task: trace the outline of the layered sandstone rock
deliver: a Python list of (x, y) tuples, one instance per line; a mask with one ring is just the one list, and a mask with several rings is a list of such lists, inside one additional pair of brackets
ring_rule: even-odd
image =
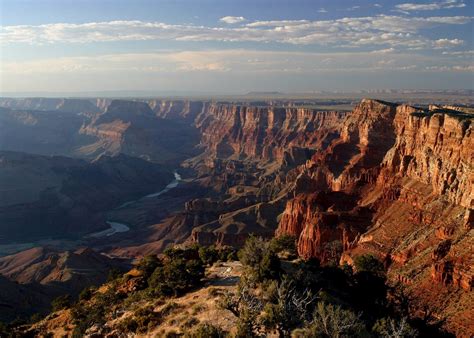
[(198, 115), (206, 111), (209, 103), (204, 101), (175, 100), (149, 100), (147, 102), (156, 115), (161, 118), (177, 120), (183, 120), (192, 123)]
[(202, 143), (211, 155), (218, 158), (227, 158), (232, 157), (237, 158), (260, 159), (270, 161), (274, 160), (279, 161), (283, 160), (285, 153), (292, 148), (314, 148), (328, 146), (323, 141), (336, 137), (337, 129), (345, 114), (341, 112), (320, 112), (309, 109), (296, 108), (252, 107), (235, 105), (215, 104), (210, 106), (204, 114), (200, 114), (196, 119), (196, 124), (202, 134)]
[(455, 204), (472, 209), (474, 205), (473, 169), (474, 159), (474, 135), (473, 116), (448, 110), (435, 110), (428, 112), (413, 112), (412, 107), (400, 106), (397, 110), (397, 114), (394, 124), (397, 136), (397, 140), (395, 145), (386, 156), (383, 166), (387, 172), (380, 176), (382, 181), (388, 176), (406, 176), (432, 186), (434, 193), (445, 198)]
[[(363, 100), (343, 122), (339, 138), (334, 140), (326, 149), (317, 151), (310, 162), (299, 168), (306, 179), (304, 186), (311, 186), (317, 191), (344, 191), (358, 199), (361, 205), (373, 205), (374, 210), (396, 199), (404, 200), (408, 203), (417, 203), (417, 192), (412, 193), (408, 187), (400, 188), (404, 185), (400, 180), (407, 177), (430, 186), (429, 193), (441, 196), (456, 205), (467, 208), (466, 217), (468, 221), (473, 201), (472, 170), (474, 139), (471, 135), (471, 118), (465, 114), (451, 111), (433, 111), (426, 113), (419, 109), (403, 105), (399, 106), (371, 100)], [(298, 236), (303, 231), (302, 220), (309, 207), (300, 199), (289, 201), (277, 233), (288, 232)], [(411, 214), (411, 218), (429, 221), (429, 214), (414, 210)], [(438, 235), (443, 237), (442, 232), (453, 232), (446, 227), (438, 230)], [(316, 213), (319, 206), (313, 206)]]
[(17, 98), (0, 98), (0, 106), (17, 110), (28, 110), (53, 111), (75, 113), (97, 113), (102, 110), (96, 105), (96, 101), (91, 99), (77, 99), (55, 98), (25, 98), (21, 99)]
[(195, 146), (200, 140), (196, 129), (188, 124), (158, 117), (155, 114), (147, 103), (138, 101), (113, 100), (107, 107), (106, 111), (102, 114), (95, 115), (89, 123), (85, 123), (78, 132), (84, 135), (93, 136), (96, 140), (77, 149), (75, 154), (90, 157), (98, 156), (103, 154), (110, 155), (115, 155), (122, 153), (151, 161), (176, 165), (182, 160), (197, 153)]

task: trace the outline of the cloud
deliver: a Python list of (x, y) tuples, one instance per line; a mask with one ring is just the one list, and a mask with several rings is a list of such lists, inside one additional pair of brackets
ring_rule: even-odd
[(453, 66), (437, 65), (435, 66), (429, 66), (425, 67), (426, 72), (427, 71), (446, 72), (474, 72), (474, 65), (462, 65), (464, 66), (459, 65)]
[(445, 51), (441, 54), (445, 55), (462, 56), (470, 56), (474, 55), (474, 50), (468, 50), (464, 51)]
[(434, 47), (437, 48), (446, 48), (458, 46), (462, 45), (464, 42), (463, 40), (457, 39), (450, 39), (442, 38), (444, 39), (439, 39), (434, 41)]
[(215, 27), (201, 26), (189, 24), (185, 25), (169, 24), (159, 22), (125, 21), (92, 22), (80, 24), (62, 23), (38, 25), (28, 25), (4, 26), (0, 28), (0, 40), (2, 44), (17, 43), (26, 43), (34, 45), (62, 43), (85, 43), (119, 41), (163, 40), (190, 41), (253, 42), (273, 42), (298, 45), (323, 45), (331, 47), (343, 47), (347, 48), (372, 46), (389, 48), (400, 47), (415, 49), (439, 47), (435, 41), (420, 35), (422, 30), (445, 25), (461, 25), (472, 21), (471, 17), (459, 16), (407, 17), (394, 15), (379, 15), (370, 17), (346, 17), (341, 19), (312, 21), (308, 20), (283, 20), (257, 21), (230, 27)]
[(173, 73), (202, 71), (221, 72), (229, 70), (224, 64), (222, 58), (212, 52), (182, 51), (167, 51), (169, 52), (152, 53), (110, 54), (91, 57), (68, 57), (20, 62), (11, 62), (2, 64), (1, 72), (16, 74), (57, 74), (80, 73), (80, 74), (124, 72), (156, 72)]
[[(264, 51), (248, 49), (233, 49), (229, 50), (171, 51), (144, 53), (113, 54), (94, 56), (68, 57), (31, 61), (1, 62), (0, 71), (12, 78), (19, 75), (52, 74), (68, 76), (72, 74), (99, 76), (107, 76), (107, 74), (121, 74), (140, 73), (145, 75), (151, 73), (176, 74), (187, 73), (228, 73), (239, 74), (270, 73), (355, 72), (368, 72), (406, 70), (435, 71), (441, 60), (435, 56), (428, 56), (420, 54), (395, 53), (391, 50), (381, 50), (376, 53), (372, 52), (343, 52), (331, 53), (268, 51)], [(451, 71), (469, 71), (470, 61), (460, 59), (446, 58), (441, 62)]]
[(468, 65), (466, 66), (453, 66), (452, 69), (453, 71), (470, 72), (474, 72), (474, 65)]
[[(168, 90), (172, 89), (187, 90), (231, 91), (235, 93), (243, 90), (281, 87), (291, 91), (310, 90), (316, 86), (320, 89), (328, 89), (340, 86), (360, 89), (361, 83), (368, 79), (381, 82), (370, 82), (370, 86), (382, 85), (390, 86), (397, 82), (392, 82), (396, 77), (404, 79), (403, 85), (410, 87), (418, 80), (422, 81), (420, 86), (438, 84), (443, 74), (455, 73), (460, 75), (452, 85), (458, 88), (460, 81), (468, 86), (474, 69), (470, 58), (457, 58), (447, 55), (427, 55), (423, 53), (404, 52), (388, 53), (354, 52), (321, 53), (294, 51), (269, 51), (246, 49), (231, 49), (229, 50), (171, 51), (67, 57), (12, 62), (2, 61), (0, 65), (0, 72), (8, 81), (0, 82), (0, 91), (38, 91), (38, 83), (42, 84), (42, 89), (50, 91), (96, 91), (116, 89), (137, 90)], [(431, 76), (430, 80), (424, 77), (425, 72)], [(443, 86), (448, 82), (441, 81)], [(199, 83), (198, 90), (195, 83)]]
[(355, 5), (357, 6), (353, 6), (346, 9), (348, 11), (353, 11), (361, 8), (359, 7), (361, 6)]
[(395, 52), (395, 49), (393, 48), (386, 48), (388, 49), (384, 49), (371, 51), (372, 54), (387, 54)]
[(320, 13), (328, 13), (328, 12), (325, 8), (321, 8), (317, 11)]
[(399, 4), (394, 7), (402, 11), (425, 11), (445, 9), (458, 8), (462, 8), (466, 6), (462, 1), (452, 0), (446, 0), (446, 1), (423, 4), (407, 3)]
[(246, 21), (246, 20), (244, 17), (240, 16), (239, 17), (233, 16), (226, 16), (221, 18), (218, 20), (227, 24), (235, 24), (240, 23)]

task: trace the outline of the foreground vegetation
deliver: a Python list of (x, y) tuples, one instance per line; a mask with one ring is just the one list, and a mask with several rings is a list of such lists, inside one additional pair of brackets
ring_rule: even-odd
[[(237, 286), (222, 292), (214, 288), (209, 289), (209, 295), (217, 298), (218, 307), (234, 318), (235, 327), (227, 331), (212, 321), (202, 322), (191, 316), (185, 317), (179, 332), (163, 332), (163, 336), (174, 337), (261, 337), (269, 335), (283, 337), (389, 337), (441, 336), (437, 326), (427, 326), (425, 321), (409, 320), (408, 302), (400, 287), (387, 287), (384, 265), (371, 255), (356, 257), (353, 266), (321, 266), (317, 260), (304, 261), (297, 258), (294, 238), (285, 236), (268, 241), (251, 236), (238, 254), (231, 248), (200, 247), (170, 248), (159, 257), (151, 255), (145, 257), (128, 274), (112, 274), (108, 283), (98, 289), (86, 289), (80, 295), (78, 300), (72, 303), (64, 297), (53, 302), (54, 311), (68, 311), (73, 327), (72, 336), (79, 337), (88, 334), (103, 334), (113, 330), (120, 333), (148, 333), (161, 327), (170, 314), (182, 312), (182, 305), (172, 300), (204, 287), (206, 268), (217, 262), (241, 260), (243, 269)], [(28, 334), (45, 335), (40, 326), (28, 330)], [(18, 335), (19, 330), (8, 333), (8, 328), (2, 328), (4, 335)], [(196, 306), (191, 309), (191, 313), (197, 313), (201, 310)]]

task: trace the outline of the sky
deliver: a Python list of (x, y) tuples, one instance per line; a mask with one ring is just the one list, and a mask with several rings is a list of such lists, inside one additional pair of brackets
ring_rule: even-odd
[(0, 96), (10, 93), (124, 91), (181, 92), (240, 94), (252, 91), (279, 91), (289, 93), (321, 91), (344, 91), (390, 89), (474, 89), (474, 0), (401, 0), (343, 0), (173, 0), (0, 0)]

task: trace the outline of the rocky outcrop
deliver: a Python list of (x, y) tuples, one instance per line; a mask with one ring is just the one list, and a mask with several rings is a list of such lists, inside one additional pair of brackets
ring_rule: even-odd
[(310, 109), (294, 108), (259, 107), (219, 104), (214, 104), (209, 106), (206, 112), (196, 117), (196, 124), (202, 134), (201, 142), (211, 156), (219, 158), (262, 159), (268, 161), (279, 161), (301, 155), (291, 148), (313, 149), (326, 146), (330, 139), (337, 136), (338, 126), (346, 114), (339, 112), (321, 112)]
[[(288, 201), (276, 234), (290, 234), (298, 237), (298, 252), (303, 258), (315, 257), (324, 262), (331, 261), (335, 248), (339, 248), (340, 263), (352, 264), (355, 256), (369, 253), (374, 254), (390, 266), (389, 275), (392, 282), (401, 281), (421, 304), (439, 307), (437, 317), (449, 316), (448, 330), (463, 333), (465, 329), (459, 310), (473, 301), (469, 294), (474, 276), (472, 249), (474, 153), (473, 115), (463, 110), (434, 107), (429, 110), (371, 100), (363, 100), (343, 121), (337, 138), (324, 149), (317, 149), (309, 161), (295, 169), (298, 174), (292, 189), (294, 197)], [(446, 301), (450, 296), (439, 297), (439, 286), (448, 292), (459, 294), (456, 301)], [(333, 205), (329, 197), (335, 192), (344, 193), (347, 199), (340, 197)], [(423, 294), (417, 288), (421, 285), (430, 285), (423, 288)], [(339, 210), (343, 204), (348, 210)]]
[(108, 155), (116, 155), (121, 153), (155, 162), (177, 165), (184, 159), (198, 153), (195, 147), (199, 140), (197, 130), (189, 124), (172, 120), (157, 117), (147, 103), (138, 101), (113, 100), (108, 106), (105, 112), (94, 117), (91, 122), (83, 125), (79, 131), (80, 134), (92, 136), (97, 140), (77, 149), (76, 154), (89, 157), (95, 157), (103, 154)]
[[(286, 209), (281, 220), (277, 231), (278, 235), (288, 233), (299, 238), (298, 243), (299, 254), (305, 257), (317, 257), (324, 260), (327, 245), (333, 242), (338, 242), (341, 248), (347, 249), (358, 235), (364, 232), (371, 223), (371, 213), (368, 209), (357, 207), (357, 202), (364, 191), (375, 185), (380, 166), (386, 153), (395, 143), (395, 134), (391, 125), (396, 113), (396, 105), (370, 100), (363, 100), (352, 112), (346, 116), (340, 127), (339, 137), (332, 140), (326, 148), (317, 150), (310, 160), (304, 165), (299, 168), (300, 174), (295, 182), (294, 191), (295, 195), (304, 188), (304, 197), (296, 197), (288, 202)], [(298, 183), (304, 178), (303, 184)]]
[(473, 119), (472, 115), (444, 109), (425, 112), (416, 111), (412, 108), (407, 106), (400, 106), (397, 110), (397, 114), (394, 124), (397, 137), (396, 143), (392, 149), (388, 152), (383, 164), (384, 172), (380, 177), (380, 181), (385, 181), (387, 177), (397, 176), (402, 177), (406, 176), (431, 186), (436, 194), (445, 198), (454, 204), (472, 209), (474, 205), (474, 188), (472, 179), (474, 159), (473, 154), (474, 150)]
[(192, 125), (195, 116), (203, 110), (204, 102), (188, 102), (181, 105), (181, 109), (171, 109), (175, 106), (179, 106), (178, 101), (169, 101), (168, 110), (164, 102), (160, 111), (153, 111), (147, 103), (142, 101), (98, 99), (39, 99), (0, 99), (0, 150), (21, 151), (43, 155), (59, 155), (94, 159), (101, 155), (115, 155), (122, 153), (152, 161), (177, 166), (182, 160), (200, 153), (195, 147), (199, 142), (199, 133)]
[(21, 99), (17, 98), (0, 98), (0, 107), (10, 108), (16, 110), (28, 110), (49, 111), (53, 111), (75, 113), (97, 113), (101, 111), (101, 107), (98, 106), (96, 101), (92, 99), (78, 99), (56, 98), (25, 98)]
[[(439, 196), (456, 205), (467, 208), (465, 219), (469, 219), (474, 193), (472, 184), (473, 146), (474, 139), (471, 135), (471, 124), (472, 118), (463, 113), (444, 110), (425, 112), (420, 109), (404, 105), (398, 106), (378, 101), (364, 100), (346, 118), (342, 124), (339, 138), (333, 140), (326, 149), (316, 151), (311, 160), (298, 169), (306, 180), (305, 187), (311, 186), (316, 191), (343, 191), (352, 196), (358, 205), (370, 205), (373, 211), (397, 200), (412, 204), (416, 202), (419, 208), (410, 212), (411, 220), (429, 224), (434, 222), (435, 215), (423, 210), (419, 196), (424, 191), (412, 190), (403, 184), (403, 178), (408, 178), (427, 185), (428, 193)], [(289, 233), (298, 236), (303, 232), (306, 214), (327, 212), (319, 204), (307, 205), (308, 198), (296, 198), (289, 201), (285, 212), (281, 220), (277, 233)], [(307, 238), (300, 238), (301, 242), (313, 253), (317, 251), (310, 245), (320, 232), (306, 230)], [(438, 236), (446, 236), (453, 232), (452, 226), (438, 227)], [(309, 255), (303, 252), (303, 256)]]
[(156, 115), (161, 118), (168, 119), (176, 120), (185, 121), (189, 123), (193, 123), (197, 116), (202, 113), (207, 111), (209, 103), (205, 101), (174, 100), (149, 100), (147, 102)]

